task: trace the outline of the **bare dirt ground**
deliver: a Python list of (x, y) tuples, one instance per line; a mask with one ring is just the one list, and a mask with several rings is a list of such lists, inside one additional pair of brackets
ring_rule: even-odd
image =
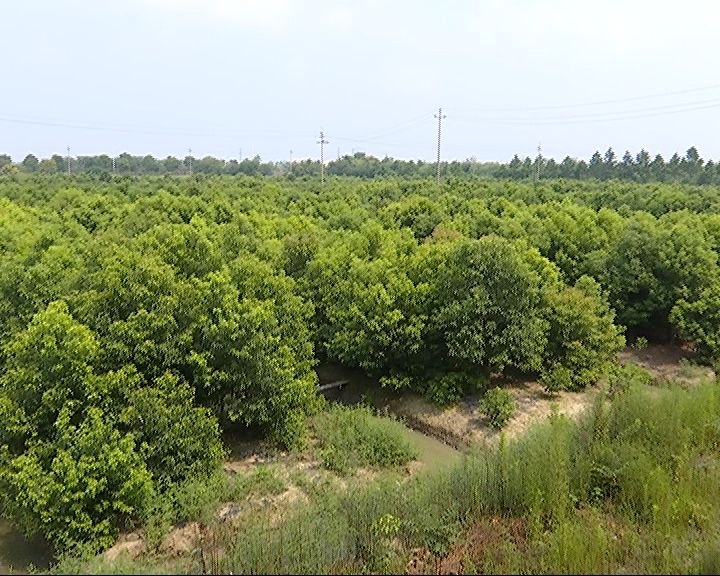
[[(440, 407), (419, 395), (405, 392), (401, 394), (380, 387), (376, 381), (355, 370), (349, 370), (336, 366), (328, 365), (320, 368), (318, 372), (322, 382), (347, 379), (351, 382), (340, 391), (334, 391), (327, 395), (328, 399), (349, 403), (359, 402), (364, 397), (369, 397), (377, 408), (385, 409), (403, 419), (409, 427), (422, 433), (431, 436), (452, 447), (462, 449), (472, 445), (498, 442), (500, 432), (491, 428), (478, 409), (480, 395), (470, 396), (453, 406)], [(592, 388), (579, 392), (562, 392), (549, 395), (537, 381), (519, 381), (503, 379), (497, 382), (513, 394), (517, 407), (515, 414), (504, 429), (506, 436), (513, 437), (523, 433), (531, 423), (547, 417), (555, 410), (569, 417), (576, 417), (592, 404), (596, 390)]]
[(621, 364), (635, 363), (650, 372), (657, 380), (664, 381), (673, 380), (692, 385), (706, 378), (714, 378), (715, 374), (712, 368), (692, 363), (692, 351), (684, 347), (670, 344), (652, 344), (641, 350), (628, 347), (619, 353), (618, 359)]
[[(469, 396), (454, 406), (446, 408), (439, 407), (418, 395), (405, 395), (401, 397), (379, 396), (390, 411), (403, 418), (410, 427), (432, 436), (456, 448), (479, 444), (491, 444), (498, 441), (501, 433), (491, 428), (478, 409), (480, 396)], [(504, 429), (506, 437), (515, 437), (525, 432), (531, 424), (546, 418), (555, 411), (571, 418), (577, 418), (592, 404), (597, 392), (596, 386), (577, 392), (562, 392), (550, 394), (536, 381), (503, 381), (501, 385), (513, 394), (517, 407), (516, 412)], [(618, 353), (618, 361), (622, 364), (636, 363), (648, 371), (659, 383), (671, 380), (691, 385), (716, 376), (712, 368), (692, 363), (692, 350), (671, 344), (655, 344), (640, 350), (629, 347)]]
[[(491, 444), (499, 440), (500, 432), (492, 428), (478, 408), (480, 396), (469, 396), (456, 405), (446, 408), (439, 407), (419, 396), (406, 397), (390, 402), (390, 410), (404, 419), (409, 426), (433, 436), (454, 447), (459, 448), (480, 444)], [(505, 388), (511, 392), (516, 402), (516, 412), (504, 429), (506, 437), (515, 437), (522, 434), (531, 424), (548, 417), (554, 412), (560, 413), (572, 418), (576, 417), (592, 404), (597, 389), (592, 388), (579, 392), (563, 392), (552, 394), (547, 393), (541, 385), (535, 381), (505, 383)]]

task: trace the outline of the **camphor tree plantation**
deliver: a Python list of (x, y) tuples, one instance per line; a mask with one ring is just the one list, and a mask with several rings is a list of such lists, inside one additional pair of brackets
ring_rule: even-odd
[[(466, 458), (459, 468), (402, 483), (381, 480), (353, 493), (327, 490), (280, 522), (247, 522), (228, 535), (220, 568), (227, 572), (404, 571), (414, 549), (441, 563), (486, 530), (488, 552), (475, 554), (469, 544), (462, 569), (507, 572), (699, 571), (720, 569), (719, 498), (720, 399), (714, 382), (686, 390), (676, 386), (650, 387), (641, 373), (614, 365), (618, 351), (638, 337), (655, 342), (683, 342), (708, 364), (720, 355), (720, 189), (700, 176), (716, 173), (691, 153), (671, 164), (689, 177), (651, 183), (652, 165), (629, 159), (625, 180), (614, 179), (615, 158), (595, 159), (577, 179), (523, 180), (517, 161), (496, 169), (498, 178), (458, 174), (441, 183), (415, 175), (368, 179), (331, 174), (322, 188), (313, 176), (224, 174), (179, 175), (111, 174), (106, 168), (67, 175), (43, 160), (0, 168), (0, 515), (26, 534), (41, 534), (63, 558), (87, 558), (112, 546), (119, 534), (144, 526), (148, 538), (160, 518), (193, 519), (188, 496), (213, 489), (226, 452), (222, 434), (265, 439), (281, 450), (300, 450), (315, 438), (312, 421), (343, 438), (322, 453), (327, 465), (346, 471), (352, 462), (406, 462), (413, 450), (390, 443), (394, 428), (372, 428), (372, 450), (356, 448), (373, 418), (328, 411), (318, 391), (317, 365), (330, 362), (361, 370), (390, 390), (418, 393), (443, 406), (494, 388), (498, 376), (535, 378), (549, 391), (578, 390), (601, 383), (605, 395), (579, 423), (556, 415), (524, 437)], [(358, 450), (349, 460), (340, 453), (350, 445)]]

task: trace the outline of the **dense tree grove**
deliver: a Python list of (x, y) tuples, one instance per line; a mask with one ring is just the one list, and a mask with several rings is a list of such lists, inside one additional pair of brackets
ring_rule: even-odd
[[(678, 182), (690, 184), (720, 184), (720, 163), (702, 159), (696, 147), (691, 147), (682, 155), (675, 153), (667, 161), (659, 153), (653, 157), (644, 149), (636, 154), (626, 151), (619, 160), (612, 147), (603, 153), (596, 151), (588, 161), (567, 156), (560, 162), (540, 156), (520, 158), (517, 154), (508, 163), (480, 162), (473, 158), (462, 161), (441, 162), (441, 173), (446, 176), (465, 179), (483, 177), (519, 180), (553, 179), (614, 180), (644, 183), (653, 182)], [(190, 174), (307, 177), (320, 176), (320, 161), (306, 160), (291, 162), (263, 162), (259, 156), (239, 160), (234, 159), (227, 161), (209, 156), (198, 158), (187, 156), (181, 159), (171, 156), (161, 159), (150, 155), (138, 156), (123, 153), (114, 158), (107, 155), (68, 157), (54, 155), (50, 158), (40, 159), (30, 153), (14, 167), (28, 173), (86, 172), (96, 174), (186, 175)], [(363, 178), (432, 178), (436, 172), (436, 163), (419, 160), (400, 160), (387, 157), (380, 159), (359, 151), (327, 162), (327, 175)], [(12, 159), (3, 153), (0, 157), (0, 169), (13, 170)]]
[(36, 174), (0, 170), (0, 513), (28, 531), (44, 533), (59, 550), (103, 548), (123, 528), (142, 520), (153, 503), (184, 481), (212, 473), (223, 459), (221, 430), (260, 432), (287, 448), (304, 443), (307, 417), (320, 407), (314, 365), (328, 360), (363, 369), (388, 386), (419, 391), (440, 402), (450, 402), (471, 391), (485, 388), (492, 373), (524, 374), (539, 378), (549, 390), (580, 388), (599, 380), (628, 336), (686, 339), (710, 360), (720, 353), (720, 295), (717, 288), (720, 241), (720, 189), (713, 186), (550, 180), (537, 183), (486, 179), (448, 179), (438, 188), (433, 180), (332, 178), (322, 188), (316, 179), (235, 175), (147, 176), (94, 173), (42, 175), (42, 160)]

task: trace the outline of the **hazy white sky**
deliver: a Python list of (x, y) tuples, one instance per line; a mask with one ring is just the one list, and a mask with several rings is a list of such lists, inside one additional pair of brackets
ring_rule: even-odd
[(695, 144), (704, 158), (720, 159), (720, 3), (714, 1), (608, 0), (601, 2), (549, 0), (424, 1), (156, 0), (4, 0), (0, 9), (0, 52), (3, 56), (0, 89), (0, 150), (19, 160), (30, 152), (42, 157), (70, 149), (73, 155), (126, 152), (159, 156), (210, 155), (226, 158), (256, 154), (269, 161), (319, 157), (318, 134), (322, 127), (329, 142), (325, 157), (361, 151), (378, 156), (435, 159), (438, 122), (432, 117), (441, 105), (444, 111), (442, 158), (509, 161), (513, 154), (534, 155), (540, 142), (545, 156), (585, 158), (612, 145), (619, 157), (626, 149), (671, 155)]

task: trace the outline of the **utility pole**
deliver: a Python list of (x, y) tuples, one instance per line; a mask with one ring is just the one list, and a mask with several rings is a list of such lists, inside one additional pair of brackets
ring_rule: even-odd
[(438, 119), (438, 128), (437, 151), (437, 184), (439, 188), (440, 182), (440, 161), (441, 139), (441, 125), (442, 119), (446, 118), (446, 116), (442, 114), (442, 108), (439, 108), (438, 114), (434, 117)]
[(321, 186), (324, 185), (324, 145), (330, 142), (324, 139), (324, 133), (321, 129), (320, 134), (320, 140), (316, 142), (320, 145), (321, 155), (320, 159), (321, 163)]
[(70, 148), (71, 147), (67, 146), (67, 154), (66, 158), (67, 166), (67, 172), (69, 175), (71, 171), (70, 158)]

